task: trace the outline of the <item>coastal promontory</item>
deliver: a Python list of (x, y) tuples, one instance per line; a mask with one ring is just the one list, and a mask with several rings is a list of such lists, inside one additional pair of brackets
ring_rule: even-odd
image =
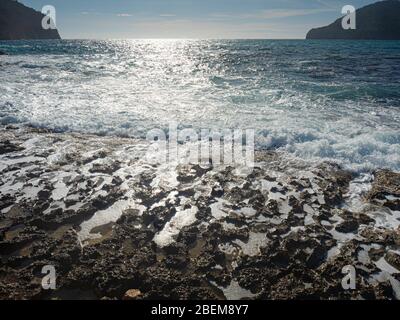
[(57, 29), (44, 29), (42, 26), (42, 21), (45, 16), (40, 12), (28, 7), (17, 1), (13, 0), (0, 0), (0, 40), (22, 40), (45, 39), (61, 39)]
[(308, 39), (337, 39), (370, 40), (400, 40), (400, 1), (396, 0), (388, 0), (386, 1), (381, 1), (361, 8), (355, 11), (356, 23), (356, 29), (344, 29), (342, 26), (342, 18), (337, 19), (335, 22), (327, 26), (313, 29), (309, 31), (306, 37)]

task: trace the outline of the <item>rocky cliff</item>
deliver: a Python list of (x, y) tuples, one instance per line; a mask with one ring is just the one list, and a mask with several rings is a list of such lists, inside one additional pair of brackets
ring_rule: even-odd
[(374, 40), (396, 40), (400, 39), (400, 1), (396, 0), (388, 0), (375, 3), (356, 10), (356, 29), (344, 30), (342, 26), (342, 18), (340, 18), (333, 23), (327, 26), (310, 30), (305, 38), (310, 39), (351, 39)]
[(50, 29), (46, 30), (42, 28), (42, 20), (44, 16), (43, 14), (25, 6), (17, 1), (11, 0), (0, 0), (0, 40), (10, 40), (33, 39), (60, 39), (60, 36), (57, 30)]

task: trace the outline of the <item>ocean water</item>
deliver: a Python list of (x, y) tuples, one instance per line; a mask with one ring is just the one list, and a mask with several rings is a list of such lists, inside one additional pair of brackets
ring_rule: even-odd
[(34, 41), (0, 42), (0, 50), (7, 52), (8, 56), (0, 56), (0, 124), (27, 124), (62, 131), (74, 131), (110, 135), (145, 137), (148, 131), (155, 128), (167, 129), (170, 123), (175, 122), (182, 128), (208, 129), (219, 131), (237, 128), (256, 130), (256, 147), (280, 150), (292, 158), (298, 158), (316, 162), (327, 160), (336, 162), (357, 172), (368, 172), (378, 168), (400, 169), (400, 41), (283, 41), (261, 40), (117, 40), (103, 41)]

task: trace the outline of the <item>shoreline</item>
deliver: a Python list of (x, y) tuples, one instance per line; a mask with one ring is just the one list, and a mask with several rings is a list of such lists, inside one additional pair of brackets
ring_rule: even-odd
[[(333, 165), (337, 165), (344, 170), (350, 172), (356, 180), (357, 177), (361, 178), (366, 175), (370, 175), (372, 180), (373, 173), (376, 172), (386, 170), (396, 173), (400, 173), (400, 171), (390, 167), (374, 167), (362, 169), (361, 170), (355, 167), (358, 164), (344, 163), (338, 159), (311, 158), (309, 159), (298, 156), (280, 148), (281, 147), (268, 147), (258, 144), (256, 138), (254, 145), (254, 150), (256, 154), (269, 153), (275, 153), (287, 156), (286, 157), (285, 161), (292, 163), (301, 167), (314, 167), (324, 163), (328, 163)], [(135, 143), (140, 142), (149, 143), (144, 136), (136, 136), (125, 133), (118, 134), (114, 133), (102, 133), (78, 131), (67, 129), (50, 128), (42, 126), (38, 126), (27, 123), (0, 123), (0, 130), (19, 130), (36, 132), (42, 134), (49, 134), (68, 135), (74, 137), (89, 137), (94, 139), (99, 138), (109, 139), (113, 140), (122, 139), (128, 143), (131, 142)], [(169, 136), (168, 133), (168, 128), (161, 129), (159, 128), (155, 128), (164, 131), (168, 143)], [(184, 145), (184, 142), (178, 140), (177, 145)], [(201, 142), (200, 136), (198, 142)], [(193, 129), (197, 132), (199, 130)], [(241, 129), (244, 131), (247, 129)]]
[[(115, 299), (129, 298), (128, 290), (136, 289), (141, 292), (133, 298), (148, 299), (244, 299), (400, 299), (400, 173), (378, 169), (358, 211), (346, 210), (347, 195), (354, 176), (331, 162), (310, 167), (305, 163), (290, 163), (275, 151), (256, 151), (256, 167), (249, 175), (239, 175), (230, 167), (220, 168), (187, 165), (172, 169), (169, 165), (151, 166), (140, 157), (148, 146), (140, 139), (72, 133), (55, 133), (48, 130), (29, 128), (12, 129), (0, 130), (0, 168), (2, 175), (0, 183), (0, 252), (2, 259), (0, 270), (0, 299), (104, 298)], [(48, 291), (41, 289), (42, 265), (55, 265), (57, 272), (57, 291)], [(357, 271), (357, 289), (345, 291), (341, 285), (343, 267), (353, 265)]]

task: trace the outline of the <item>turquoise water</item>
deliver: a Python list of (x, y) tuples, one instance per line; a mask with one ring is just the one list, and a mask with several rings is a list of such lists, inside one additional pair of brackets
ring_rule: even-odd
[(144, 137), (149, 130), (156, 128), (167, 128), (171, 122), (177, 122), (182, 127), (222, 130), (232, 128), (251, 128), (256, 130), (257, 147), (281, 150), (292, 156), (312, 161), (328, 160), (337, 162), (356, 171), (368, 171), (384, 167), (400, 171), (400, 41), (282, 41), (260, 40), (159, 40), (65, 41), (34, 41), (0, 42), (0, 49), (10, 55), (0, 57), (0, 124), (21, 123), (58, 130)]

